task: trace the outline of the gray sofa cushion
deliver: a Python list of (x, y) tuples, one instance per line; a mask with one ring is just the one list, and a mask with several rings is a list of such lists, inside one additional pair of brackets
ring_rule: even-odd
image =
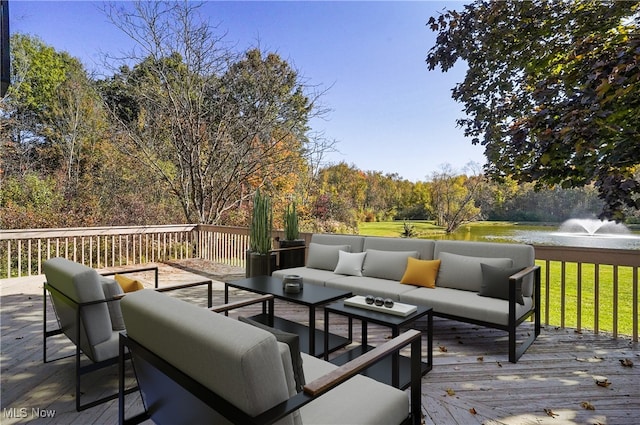
[[(313, 401), (300, 409), (302, 421), (305, 425), (356, 424), (386, 425), (402, 423), (409, 415), (409, 400), (405, 392), (361, 375), (357, 375)], [(305, 375), (309, 382), (335, 370), (337, 366), (303, 353)]]
[(301, 392), (305, 384), (305, 380), (303, 368), (303, 362), (301, 356), (299, 345), (299, 337), (298, 335), (274, 328), (245, 317), (238, 317), (238, 320), (252, 325), (271, 333), (276, 337), (277, 341), (281, 342), (287, 345), (290, 352), (291, 360), (293, 368), (295, 383), (295, 392)]
[[(107, 305), (113, 330), (118, 331), (125, 330), (125, 325), (120, 306), (120, 300), (107, 302)], [(113, 279), (105, 277), (100, 277), (102, 288), (104, 293), (105, 299), (113, 298), (116, 296), (124, 294), (122, 287)]]
[(349, 245), (350, 247), (349, 252), (364, 252), (363, 246), (365, 237), (357, 235), (331, 234), (316, 234), (318, 233), (312, 235), (310, 243), (316, 243), (324, 245)]
[[(525, 244), (499, 243), (491, 242), (451, 241), (444, 240), (442, 241), (436, 241), (434, 251), (434, 258), (439, 258), (440, 252), (447, 252), (460, 255), (472, 256), (476, 256), (480, 255), (484, 257), (499, 258), (510, 258), (513, 262), (511, 266), (506, 267), (519, 267), (523, 268), (535, 265), (535, 251), (533, 246)], [(522, 288), (524, 297), (530, 297), (533, 293), (533, 276), (531, 275), (524, 279)]]
[[(480, 297), (476, 292), (440, 287), (433, 288), (416, 288), (411, 291), (400, 294), (400, 302), (417, 305), (425, 305), (433, 308), (434, 313), (448, 314), (472, 320), (476, 320), (506, 326), (509, 322), (509, 302), (498, 298)], [(524, 305), (516, 304), (516, 319), (520, 318), (532, 310), (532, 297), (524, 297)]]
[(327, 281), (325, 286), (352, 292), (355, 295), (363, 295), (361, 296), (372, 295), (386, 298), (390, 298), (395, 301), (399, 301), (399, 294), (415, 289), (413, 285), (402, 284), (397, 281), (363, 276), (359, 277), (351, 276), (341, 276), (341, 277)]
[(311, 268), (334, 271), (337, 265), (339, 256), (339, 251), (343, 251), (350, 252), (350, 245), (327, 245), (311, 242), (309, 246), (307, 262), (306, 266)]
[[(43, 264), (43, 270), (48, 284), (56, 288), (78, 303), (104, 300), (105, 298), (99, 275), (95, 270), (82, 264), (58, 257), (47, 260)], [(81, 350), (94, 361), (99, 361), (117, 357), (118, 353), (118, 333), (113, 331), (108, 309), (106, 302), (82, 307), (82, 319)], [(66, 336), (76, 344), (80, 343), (76, 340), (75, 315), (75, 310), (54, 296), (53, 300)]]
[(408, 257), (420, 258), (417, 251), (383, 251), (372, 249), (367, 249), (362, 272), (363, 276), (392, 280), (399, 282), (404, 274), (407, 266)]
[(453, 254), (446, 252), (440, 252), (439, 256), (441, 263), (436, 282), (436, 287), (444, 287), (479, 292), (482, 282), (482, 272), (480, 264), (482, 263), (497, 267), (505, 268), (512, 267), (513, 263), (512, 258), (494, 258), (470, 256)]
[(371, 249), (383, 251), (417, 251), (419, 254), (419, 259), (434, 259), (434, 253), (435, 241), (426, 239), (395, 238), (385, 237), (366, 237), (364, 241), (364, 251)]
[[(519, 267), (511, 268), (500, 268), (481, 263), (482, 277), (482, 283), (478, 295), (509, 300), (509, 277), (523, 269)], [(524, 305), (522, 294), (522, 287), (521, 282), (517, 282), (516, 287), (516, 300), (519, 304)]]

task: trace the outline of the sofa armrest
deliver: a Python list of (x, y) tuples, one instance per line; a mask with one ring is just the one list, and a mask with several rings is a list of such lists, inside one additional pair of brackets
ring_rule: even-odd
[(530, 275), (533, 275), (533, 289), (532, 287), (533, 304), (532, 309), (539, 309), (540, 295), (540, 266), (535, 265), (526, 268), (509, 277), (509, 320), (510, 324), (515, 323), (516, 313), (516, 288), (517, 284), (522, 285), (525, 278)]
[(510, 314), (512, 309), (515, 318), (516, 289), (518, 282), (521, 286), (525, 278), (533, 274), (532, 291), (532, 295), (534, 299), (534, 306), (540, 303), (540, 266), (535, 265), (533, 266), (529, 266), (509, 277), (509, 296)]
[(532, 273), (534, 273), (536, 270), (540, 268), (539, 266), (535, 265), (533, 266), (527, 267), (511, 276), (510, 275), (510, 280), (514, 280), (515, 281), (520, 280)]
[[(509, 279), (509, 317), (508, 321), (509, 341), (509, 361), (515, 364), (540, 333), (541, 329), (540, 304), (541, 294), (541, 275), (540, 266), (535, 265), (526, 268), (519, 272), (513, 275)], [(532, 291), (533, 304), (530, 311), (518, 320), (516, 318), (516, 285), (523, 282), (524, 278), (533, 274), (533, 286)], [(516, 348), (516, 327), (523, 321), (532, 315), (534, 315), (534, 331), (525, 342), (522, 343), (519, 348)]]
[(303, 392), (297, 394), (288, 400), (275, 406), (252, 419), (252, 423), (261, 424), (271, 424), (283, 417), (297, 410), (386, 357), (397, 352), (406, 346), (411, 344), (411, 397), (411, 423), (417, 425), (421, 423), (421, 331), (411, 329), (394, 338), (323, 376), (316, 379), (303, 387)]

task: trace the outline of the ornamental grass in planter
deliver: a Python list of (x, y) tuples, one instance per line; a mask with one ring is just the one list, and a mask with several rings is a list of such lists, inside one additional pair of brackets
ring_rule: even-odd
[(268, 195), (263, 195), (258, 188), (254, 197), (252, 216), (250, 226), (250, 232), (249, 249), (246, 256), (246, 277), (266, 275), (270, 275), (275, 268), (275, 254), (271, 253), (272, 245), (272, 228), (273, 222), (271, 201)]
[(293, 202), (287, 206), (284, 217), (284, 222), (285, 240), (279, 240), (279, 248), (292, 248), (299, 247), (299, 249), (295, 249), (283, 251), (280, 252), (280, 268), (284, 269), (304, 266), (305, 258), (305, 242), (303, 239), (299, 239), (299, 220), (296, 207), (296, 203)]

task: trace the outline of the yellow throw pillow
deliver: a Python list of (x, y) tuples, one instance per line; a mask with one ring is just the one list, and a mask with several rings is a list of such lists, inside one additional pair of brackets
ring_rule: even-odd
[(408, 264), (400, 283), (417, 285), (429, 288), (436, 288), (435, 284), (441, 260), (420, 260), (412, 257), (408, 257)]
[(144, 288), (144, 286), (137, 280), (125, 276), (123, 275), (117, 274), (113, 277), (121, 287), (125, 293), (136, 291)]

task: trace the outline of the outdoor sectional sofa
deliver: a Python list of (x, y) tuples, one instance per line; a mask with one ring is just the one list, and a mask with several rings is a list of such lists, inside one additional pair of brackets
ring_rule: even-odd
[[(540, 332), (540, 269), (535, 264), (534, 247), (524, 244), (516, 244), (374, 237), (328, 234), (313, 234), (308, 249), (306, 266), (275, 271), (272, 276), (298, 275), (303, 278), (303, 285), (312, 284), (349, 290), (355, 295), (389, 298), (396, 302), (432, 307), (433, 315), (507, 331), (509, 335), (509, 361), (515, 363), (532, 343)], [(517, 346), (517, 327), (532, 316), (534, 321), (534, 331)]]

